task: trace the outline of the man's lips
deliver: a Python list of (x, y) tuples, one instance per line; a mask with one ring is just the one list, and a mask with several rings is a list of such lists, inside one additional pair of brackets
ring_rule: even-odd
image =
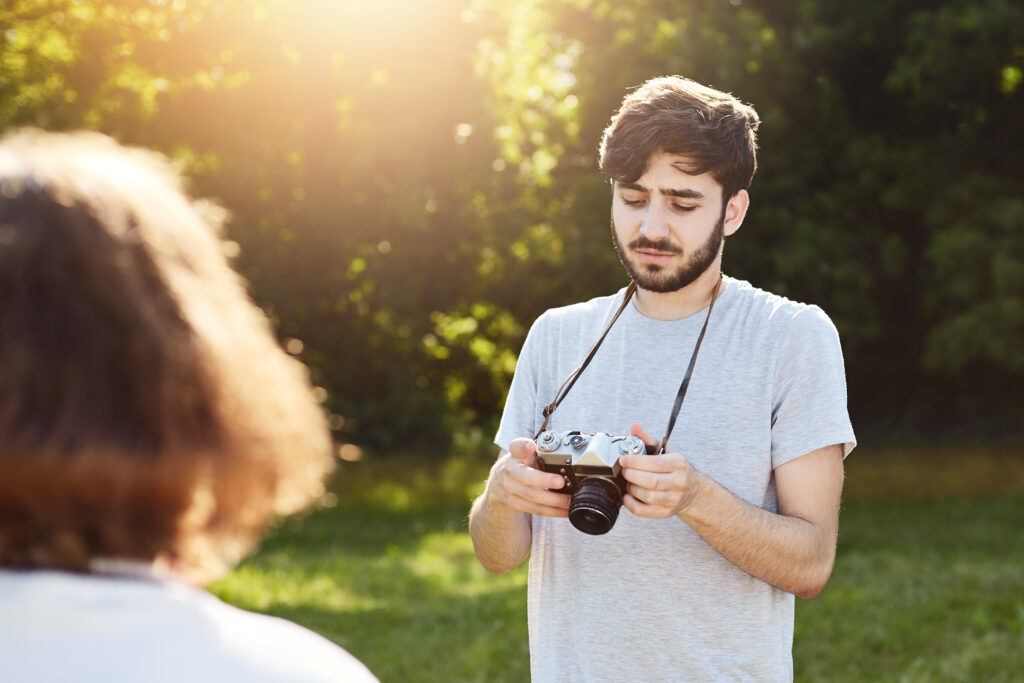
[(642, 260), (653, 263), (659, 263), (667, 261), (676, 256), (678, 252), (672, 251), (663, 251), (646, 248), (639, 249), (634, 249), (634, 251)]

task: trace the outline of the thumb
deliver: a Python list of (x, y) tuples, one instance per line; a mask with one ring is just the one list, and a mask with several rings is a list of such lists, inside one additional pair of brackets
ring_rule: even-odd
[(648, 433), (638, 424), (634, 423), (631, 426), (629, 431), (630, 435), (641, 437), (647, 447), (648, 454), (652, 454), (656, 452), (661, 443)]
[(533, 440), (526, 438), (517, 438), (510, 443), (509, 450), (513, 458), (527, 465), (532, 465), (536, 454), (536, 445)]

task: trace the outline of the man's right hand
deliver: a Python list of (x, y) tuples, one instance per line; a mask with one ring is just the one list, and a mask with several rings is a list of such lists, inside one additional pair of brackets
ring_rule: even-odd
[(549, 473), (535, 468), (536, 444), (532, 439), (521, 438), (511, 441), (510, 451), (503, 451), (492, 468), (487, 487), (489, 497), (511, 508), (525, 513), (551, 517), (567, 518), (570, 496), (556, 491), (564, 486), (564, 480), (561, 475)]

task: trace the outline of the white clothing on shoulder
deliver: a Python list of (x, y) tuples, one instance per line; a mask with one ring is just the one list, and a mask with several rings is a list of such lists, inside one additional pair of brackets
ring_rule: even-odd
[(106, 576), (42, 570), (4, 571), (0, 571), (0, 679), (6, 683), (139, 683), (192, 683), (242, 681), (247, 683), (326, 682), (369, 683), (377, 680), (363, 664), (329, 640), (286, 620), (248, 612), (223, 603), (210, 593), (174, 580), (140, 577)]

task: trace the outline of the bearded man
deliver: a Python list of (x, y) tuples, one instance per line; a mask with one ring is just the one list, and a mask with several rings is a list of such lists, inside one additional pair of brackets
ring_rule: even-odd
[[(721, 273), (722, 243), (739, 229), (749, 207), (748, 187), (756, 169), (757, 112), (730, 95), (679, 77), (654, 78), (627, 96), (604, 133), (599, 164), (612, 183), (612, 231), (616, 250), (633, 283), (616, 294), (546, 311), (532, 326), (521, 353), (495, 442), (502, 448), (484, 490), (471, 509), (470, 530), (479, 562), (492, 573), (508, 572), (530, 555), (528, 613), (533, 681), (791, 681), (794, 596), (813, 598), (825, 587), (834, 563), (844, 459), (856, 445), (847, 410), (843, 360), (836, 328), (819, 308), (785, 299)], [(537, 438), (543, 432), (640, 436), (650, 453), (619, 456), (622, 507), (599, 534), (583, 533), (589, 512), (562, 489), (575, 482), (537, 462)]]

